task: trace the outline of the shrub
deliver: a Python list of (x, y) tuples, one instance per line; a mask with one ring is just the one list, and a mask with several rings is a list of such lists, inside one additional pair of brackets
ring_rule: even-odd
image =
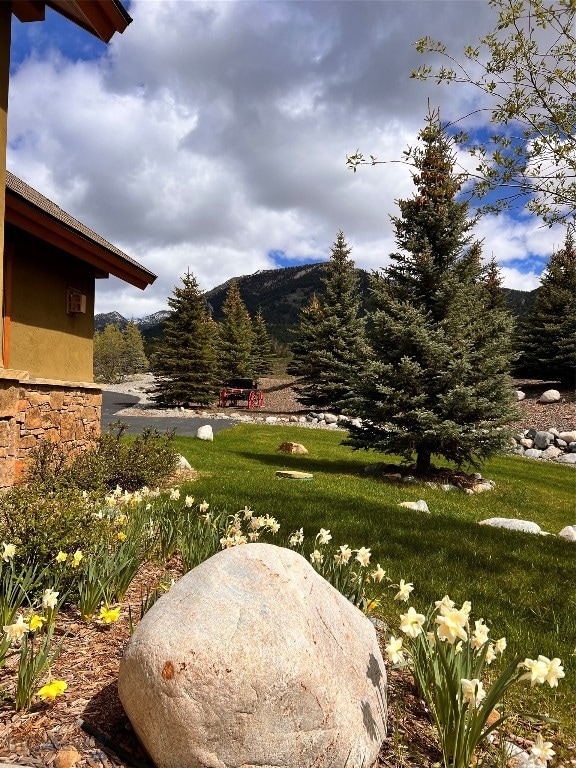
[(127, 424), (116, 422), (110, 425), (109, 431), (100, 436), (93, 447), (72, 458), (59, 446), (43, 441), (33, 453), (27, 481), (52, 490), (64, 487), (71, 487), (87, 491), (109, 491), (118, 486), (126, 490), (133, 491), (146, 486), (153, 486), (164, 483), (175, 471), (178, 455), (173, 446), (174, 430), (163, 435), (156, 430), (148, 428), (133, 439), (124, 439)]

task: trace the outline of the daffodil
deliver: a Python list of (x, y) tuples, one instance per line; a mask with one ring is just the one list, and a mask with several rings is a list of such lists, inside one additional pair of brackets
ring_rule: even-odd
[(485, 656), (485, 662), (488, 666), (494, 661), (497, 655), (495, 647), (493, 643), (489, 643)]
[(435, 607), (441, 611), (444, 609), (451, 610), (455, 605), (454, 601), (451, 600), (448, 595), (445, 595), (441, 601), (435, 601)]
[(180, 490), (177, 488), (172, 488), (171, 490), (170, 488), (169, 496), (170, 500), (174, 501), (179, 499), (180, 497)]
[(477, 705), (486, 697), (486, 692), (484, 689), (483, 684), (479, 679), (475, 678), (470, 680), (463, 678), (461, 682), (463, 702)]
[(63, 552), (64, 551), (59, 551), (55, 559), (57, 563), (62, 563), (66, 561), (68, 556), (67, 553)]
[(366, 612), (369, 613), (377, 608), (380, 604), (380, 602), (376, 599), (374, 598), (369, 600), (366, 606)]
[(127, 521), (127, 517), (126, 514), (121, 514), (116, 517), (115, 521), (116, 525), (121, 526), (125, 525)]
[(299, 530), (292, 533), (289, 538), (289, 545), (292, 547), (297, 545), (303, 542), (304, 536), (303, 532), (303, 528), (299, 529)]
[(466, 642), (468, 638), (465, 628), (468, 620), (468, 615), (461, 610), (454, 609), (444, 609), (444, 613), (436, 617), (435, 621), (438, 625), (437, 630), (438, 637), (442, 640), (445, 640), (452, 644), (458, 639)]
[[(545, 680), (552, 687), (557, 687), (559, 678), (560, 679), (566, 676), (563, 669), (560, 658), (555, 658), (551, 660), (547, 660), (548, 664), (548, 667)], [(544, 659), (547, 657), (538, 657)]]
[(42, 604), (45, 609), (54, 609), (57, 604), (57, 600), (60, 593), (51, 589), (52, 588), (47, 588), (44, 592), (42, 599)]
[(403, 646), (403, 642), (402, 638), (396, 638), (392, 635), (391, 635), (388, 643), (385, 648), (388, 659), (392, 664), (401, 664), (404, 660), (404, 656), (402, 650)]
[(7, 562), (15, 557), (16, 548), (14, 544), (2, 542), (3, 550), (2, 559)]
[(242, 513), (245, 520), (252, 518), (253, 514), (253, 510), (251, 509), (247, 506), (246, 505), (242, 511), (241, 509), (241, 513)]
[(401, 623), (400, 625), (401, 631), (411, 638), (416, 638), (421, 633), (423, 625), (425, 621), (425, 616), (416, 612), (417, 611), (411, 606), (406, 613), (400, 616)]
[(73, 560), (72, 565), (74, 568), (78, 567), (80, 563), (84, 556), (81, 550), (77, 549), (74, 554), (73, 556)]
[(408, 601), (410, 594), (414, 588), (412, 583), (407, 583), (401, 578), (399, 585), (398, 584), (399, 589), (394, 599), (400, 601)]
[(106, 606), (100, 607), (99, 620), (106, 624), (111, 624), (117, 621), (119, 617), (120, 611), (120, 606), (114, 608), (110, 608)]
[(324, 545), (328, 543), (332, 538), (332, 536), (329, 529), (321, 528), (319, 532), (316, 536), (316, 540), (319, 545)]
[(483, 647), (483, 646), (488, 640), (489, 629), (481, 617), (481, 619), (475, 621), (475, 628), (472, 635), (471, 645), (473, 649), (478, 650)]
[(521, 679), (529, 679), (532, 687), (536, 684), (544, 684), (548, 673), (548, 666), (550, 660), (540, 655), (537, 660), (526, 658), (522, 665), (529, 671), (523, 675)]
[(546, 765), (548, 761), (552, 759), (555, 753), (552, 749), (552, 742), (544, 741), (542, 735), (538, 734), (535, 742), (530, 751), (541, 765)]
[(193, 506), (194, 502), (194, 497), (187, 495), (184, 502), (185, 507), (190, 508)]
[(66, 681), (56, 680), (43, 686), (36, 694), (44, 701), (53, 701), (58, 696), (63, 694), (68, 687)]
[(356, 555), (355, 560), (360, 563), (361, 567), (367, 567), (369, 563), (371, 555), (370, 549), (363, 547), (355, 551)]
[(386, 572), (378, 563), (376, 568), (371, 574), (373, 581), (379, 583), (384, 579)]
[(274, 518), (270, 518), (268, 524), (267, 522), (267, 526), (271, 533), (276, 534), (280, 528), (280, 523)]
[(495, 649), (497, 653), (502, 654), (506, 648), (507, 646), (507, 642), (505, 637), (503, 637), (496, 641), (495, 645)]
[(121, 531), (117, 533), (117, 537), (115, 538), (121, 542), (122, 542), (126, 541), (127, 537), (125, 533)]
[(205, 499), (199, 506), (199, 509), (201, 513), (205, 513), (208, 509), (209, 508), (209, 504), (208, 504)]
[(321, 552), (319, 550), (315, 549), (310, 555), (310, 560), (313, 564), (316, 563), (321, 564), (323, 561), (323, 556)]
[(41, 628), (46, 621), (46, 619), (44, 616), (33, 614), (29, 619), (29, 627), (31, 631), (35, 631)]
[(21, 613), (15, 623), (3, 627), (3, 629), (6, 634), (8, 641), (11, 643), (17, 640), (21, 640), (24, 634), (28, 632), (30, 628), (28, 623), (24, 621), (23, 615)]

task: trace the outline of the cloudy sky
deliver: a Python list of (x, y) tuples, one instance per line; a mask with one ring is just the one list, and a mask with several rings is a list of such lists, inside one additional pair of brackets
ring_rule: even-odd
[[(451, 121), (478, 107), (478, 94), (455, 84), (448, 88), (410, 80), (410, 72), (426, 60), (415, 52), (413, 42), (425, 34), (448, 42), (456, 53), (494, 27), (494, 17), (485, 0), (134, 0), (126, 4), (134, 22), (107, 47), (49, 10), (46, 23), (21, 24), (14, 18), (10, 85), (8, 169), (158, 275), (156, 283), (142, 292), (113, 279), (97, 281), (97, 312), (120, 311), (126, 317), (140, 317), (166, 307), (166, 299), (188, 267), (207, 291), (227, 278), (327, 258), (340, 228), (352, 247), (356, 265), (373, 270), (385, 265), (395, 247), (389, 216), (398, 212), (395, 200), (410, 196), (413, 189), (409, 169), (397, 161), (362, 169), (354, 175), (345, 164), (346, 156), (359, 149), (384, 160), (399, 161), (422, 127), (429, 102)], [(531, 291), (552, 249), (564, 241), (562, 231), (543, 228), (524, 212), (483, 218), (476, 234), (484, 239), (484, 256), (496, 255), (507, 286)]]

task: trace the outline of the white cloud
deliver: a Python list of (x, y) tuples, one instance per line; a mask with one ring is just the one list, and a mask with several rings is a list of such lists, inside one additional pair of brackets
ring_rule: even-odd
[[(129, 7), (134, 20), (122, 36), (116, 36), (105, 54), (89, 61), (67, 59), (65, 49), (35, 55), (16, 68), (11, 80), (8, 165), (15, 173), (159, 275), (157, 282), (143, 293), (112, 280), (98, 282), (97, 311), (117, 310), (137, 317), (164, 307), (167, 297), (188, 267), (206, 290), (233, 276), (274, 267), (268, 252), (278, 250), (294, 262), (325, 259), (339, 229), (344, 231), (358, 265), (370, 269), (382, 267), (395, 246), (389, 216), (398, 212), (394, 201), (412, 194), (410, 171), (397, 161), (350, 172), (344, 158), (358, 148), (383, 160), (398, 161), (423, 124), (429, 96), (448, 119), (464, 113), (470, 94), (457, 88), (438, 88), (409, 79), (410, 71), (421, 63), (412, 42), (425, 34), (451, 40), (456, 50), (490, 27), (490, 12), (484, 3), (422, 2), (184, 2), (136, 0)], [(549, 234), (526, 222), (502, 218), (482, 224), (479, 231), (502, 265), (527, 253), (548, 253)], [(522, 280), (516, 263), (506, 273), (508, 281)]]

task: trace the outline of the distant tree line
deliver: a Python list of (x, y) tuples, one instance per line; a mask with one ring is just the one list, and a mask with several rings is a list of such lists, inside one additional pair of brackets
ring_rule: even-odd
[(95, 331), (93, 348), (94, 356), (93, 363), (95, 380), (104, 383), (120, 383), (129, 377), (147, 370), (148, 362), (144, 350), (144, 343), (143, 338), (135, 322), (131, 320), (122, 331), (116, 324), (108, 324), (102, 332)]

